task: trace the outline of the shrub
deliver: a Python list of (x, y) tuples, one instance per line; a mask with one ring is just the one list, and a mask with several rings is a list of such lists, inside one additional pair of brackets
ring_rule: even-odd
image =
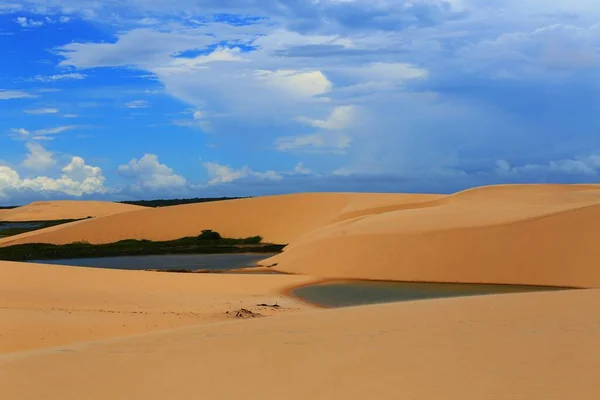
[(221, 235), (217, 232), (210, 230), (203, 230), (201, 234), (196, 237), (200, 240), (220, 240), (222, 239)]

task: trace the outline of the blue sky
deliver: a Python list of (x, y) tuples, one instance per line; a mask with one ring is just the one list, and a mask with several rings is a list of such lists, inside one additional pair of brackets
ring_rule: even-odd
[(41, 199), (75, 198), (112, 200), (206, 196), (240, 196), (312, 191), (451, 192), (474, 186), (501, 183), (598, 182), (600, 173), (600, 6), (596, 0), (179, 0), (166, 2), (157, 0), (0, 0), (0, 161), (0, 204), (18, 204)]

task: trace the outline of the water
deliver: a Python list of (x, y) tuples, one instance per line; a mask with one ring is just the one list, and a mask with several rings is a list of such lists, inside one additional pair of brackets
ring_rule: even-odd
[(158, 255), (128, 256), (97, 258), (68, 259), (50, 260), (36, 260), (30, 261), (35, 263), (89, 267), (94, 267), (111, 269), (142, 270), (150, 269), (167, 270), (187, 269), (192, 270), (206, 269), (211, 270), (225, 270), (238, 268), (255, 266), (257, 262), (275, 255), (275, 253), (261, 253), (259, 254), (203, 254), (181, 255)]
[(561, 288), (538, 286), (509, 285), (471, 284), (429, 283), (396, 282), (357, 281), (335, 281), (302, 287), (295, 290), (291, 294), (307, 301), (326, 307), (340, 307), (395, 302), (454, 297), (496, 294), (564, 290), (568, 288)]
[(0, 222), (0, 232), (11, 229), (33, 229), (41, 227), (45, 224), (44, 223), (20, 222)]

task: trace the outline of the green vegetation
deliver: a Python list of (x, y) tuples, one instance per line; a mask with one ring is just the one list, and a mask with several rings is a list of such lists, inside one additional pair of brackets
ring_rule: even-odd
[(285, 245), (262, 243), (262, 238), (258, 236), (243, 238), (222, 238), (219, 233), (210, 230), (206, 230), (196, 237), (186, 237), (169, 241), (131, 240), (123, 240), (118, 242), (105, 244), (92, 244), (82, 241), (64, 245), (59, 245), (35, 243), (16, 245), (0, 248), (0, 260), (17, 261), (53, 259), (105, 257), (137, 255), (176, 254), (204, 254), (227, 253), (243, 253), (252, 252), (257, 253), (280, 252)]
[(201, 198), (179, 199), (163, 199), (149, 200), (127, 201), (122, 201), (118, 203), (125, 204), (136, 205), (140, 206), (149, 207), (162, 207), (178, 205), (199, 203), (221, 201), (239, 199), (248, 197), (221, 197), (217, 198)]
[[(78, 221), (82, 219), (65, 219), (63, 220), (39, 221), (23, 221), (19, 222), (15, 221), (0, 221), (0, 237), (12, 236), (49, 227), (63, 224)], [(88, 217), (83, 219), (93, 218), (92, 217)]]

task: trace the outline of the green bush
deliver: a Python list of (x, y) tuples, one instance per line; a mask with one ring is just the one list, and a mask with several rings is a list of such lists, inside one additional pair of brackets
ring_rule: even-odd
[(217, 232), (210, 230), (204, 230), (198, 237), (187, 237), (166, 241), (157, 241), (130, 239), (122, 240), (117, 242), (101, 244), (91, 244), (85, 241), (80, 241), (62, 245), (58, 245), (39, 243), (33, 243), (9, 246), (0, 248), (0, 260), (20, 261), (24, 260), (99, 257), (105, 257), (133, 255), (168, 254), (207, 254), (253, 252), (260, 253), (281, 251), (286, 245), (262, 243), (262, 237), (258, 236), (243, 238), (224, 238)]

